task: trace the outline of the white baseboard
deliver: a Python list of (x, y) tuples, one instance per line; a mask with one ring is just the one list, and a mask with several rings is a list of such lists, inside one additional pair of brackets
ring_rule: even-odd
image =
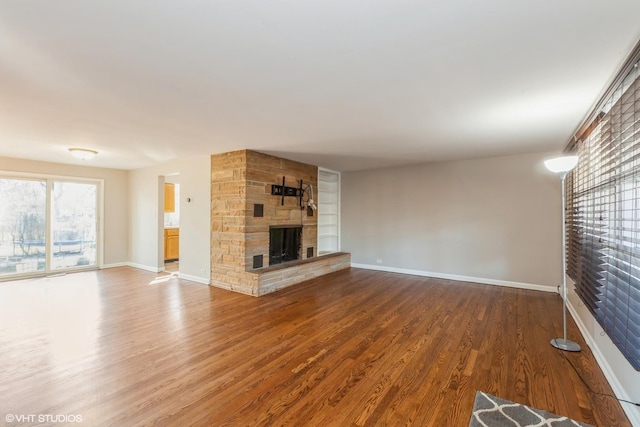
[(131, 267), (140, 269), (152, 272), (158, 273), (164, 270), (157, 267), (154, 267), (141, 264), (133, 263), (130, 262), (126, 264)]
[(553, 286), (547, 286), (534, 284), (497, 280), (467, 276), (430, 272), (420, 270), (416, 270), (375, 265), (352, 263), (351, 267), (358, 268), (397, 273), (427, 277), (484, 284), (492, 285), (547, 292), (557, 292), (557, 288)]
[(105, 264), (100, 267), (100, 269), (105, 269), (121, 267), (130, 266), (130, 263), (126, 262), (123, 262), (119, 263)]
[(181, 273), (178, 273), (178, 278), (181, 279), (198, 283), (206, 285), (210, 285), (211, 282), (210, 279), (196, 276), (189, 275)]
[[(619, 399), (632, 400), (620, 382), (614, 370), (603, 355), (601, 350), (597, 344), (593, 339), (586, 326), (571, 303), (570, 299), (567, 298), (567, 306), (570, 313), (587, 344), (590, 348), (597, 362), (613, 390), (614, 393)], [(640, 426), (640, 410), (626, 403), (621, 403), (622, 407), (633, 426)]]

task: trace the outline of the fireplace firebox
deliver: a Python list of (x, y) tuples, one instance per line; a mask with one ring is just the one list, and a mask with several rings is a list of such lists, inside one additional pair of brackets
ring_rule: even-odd
[(269, 265), (274, 265), (289, 261), (295, 260), (300, 258), (302, 227), (298, 225), (293, 225), (289, 226), (270, 226), (269, 251)]

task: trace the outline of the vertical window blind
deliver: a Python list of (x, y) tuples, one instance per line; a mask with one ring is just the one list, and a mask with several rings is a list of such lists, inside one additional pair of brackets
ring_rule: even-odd
[(579, 156), (579, 163), (566, 179), (567, 263), (567, 273), (576, 283), (576, 291), (607, 334), (636, 370), (640, 370), (640, 71), (637, 64), (639, 56), (637, 47), (626, 66), (599, 103), (570, 149)]

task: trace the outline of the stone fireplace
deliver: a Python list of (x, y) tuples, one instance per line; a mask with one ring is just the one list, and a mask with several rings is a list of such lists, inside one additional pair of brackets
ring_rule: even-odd
[[(242, 150), (211, 156), (211, 271), (212, 285), (239, 292), (258, 296), (333, 271), (350, 266), (350, 255), (324, 257), (316, 263), (317, 243), (317, 212), (301, 208), (299, 197), (283, 197), (272, 194), (272, 185), (285, 183), (286, 186), (299, 187), (300, 181), (317, 188), (318, 167), (249, 150)], [(283, 247), (279, 248), (280, 254), (272, 254), (270, 248), (271, 230), (285, 230), (296, 229), (296, 232), (287, 232), (287, 238), (287, 254), (283, 255)], [(297, 260), (292, 260), (294, 252)]]

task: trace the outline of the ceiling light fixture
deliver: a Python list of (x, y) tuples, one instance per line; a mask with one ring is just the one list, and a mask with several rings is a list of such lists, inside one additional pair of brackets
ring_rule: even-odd
[(75, 157), (82, 160), (89, 160), (93, 158), (94, 156), (98, 154), (98, 152), (93, 150), (80, 148), (69, 148), (70, 153)]

